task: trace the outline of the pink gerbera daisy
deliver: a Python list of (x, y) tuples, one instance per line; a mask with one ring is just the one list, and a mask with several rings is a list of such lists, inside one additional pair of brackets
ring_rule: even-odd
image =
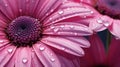
[(119, 35), (120, 31), (119, 29), (120, 27), (120, 22), (119, 24), (120, 20), (120, 7), (119, 9), (120, 4), (120, 0), (73, 0), (77, 2), (78, 2), (85, 7), (92, 10), (93, 14), (92, 16), (88, 17), (86, 17), (85, 21), (91, 24), (89, 24), (91, 28), (92, 29), (97, 32), (100, 31), (101, 31), (107, 28), (112, 34), (119, 38), (120, 38), (120, 33)]
[(68, 1), (58, 0), (0, 0), (0, 67), (79, 67), (78, 60), (79, 62), (78, 57), (84, 55), (84, 51), (81, 47), (87, 48), (90, 45), (88, 41), (83, 36), (91, 35), (93, 33), (92, 32), (86, 24), (81, 23), (74, 18), (75, 17), (82, 17), (85, 15), (92, 15), (91, 10), (87, 9), (80, 5), (80, 4)]

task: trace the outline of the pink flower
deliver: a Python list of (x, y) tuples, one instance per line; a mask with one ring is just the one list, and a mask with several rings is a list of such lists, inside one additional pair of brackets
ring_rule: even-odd
[(73, 0), (77, 2), (78, 2), (86, 8), (90, 9), (92, 11), (93, 15), (85, 18), (84, 21), (88, 22), (91, 29), (96, 32), (105, 30), (107, 28), (114, 36), (115, 34), (115, 36), (120, 38), (120, 33), (119, 35), (120, 31), (120, 28), (119, 30), (120, 26), (120, 22), (119, 24), (120, 20), (120, 7), (119, 9), (120, 4), (120, 0)]
[(81, 36), (85, 36), (90, 35), (93, 33), (86, 23), (80, 23), (77, 18), (81, 18), (85, 15), (92, 15), (92, 14), (89, 9), (85, 8), (79, 4), (74, 2), (59, 0), (0, 0), (0, 67), (48, 67), (79, 67), (79, 56), (83, 56), (84, 54), (82, 47), (85, 48), (89, 47), (90, 45), (87, 39)]
[(81, 62), (80, 63), (81, 67), (120, 67), (120, 52), (119, 45), (120, 47), (119, 43), (120, 45), (120, 40), (118, 40), (114, 38), (112, 38), (110, 46), (107, 52), (106, 51), (104, 46), (102, 42), (98, 36), (96, 35), (92, 35), (91, 37), (90, 35), (89, 41), (90, 39), (91, 47), (87, 49), (85, 49), (85, 56), (80, 58)]

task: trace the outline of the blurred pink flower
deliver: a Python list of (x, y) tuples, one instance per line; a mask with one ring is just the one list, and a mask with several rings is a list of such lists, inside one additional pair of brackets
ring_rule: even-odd
[(59, 0), (0, 0), (0, 67), (48, 67), (79, 67), (79, 56), (83, 56), (84, 52), (82, 48), (88, 48), (90, 45), (87, 39), (81, 36), (85, 36), (90, 35), (93, 33), (86, 23), (80, 23), (76, 17), (80, 18), (85, 16), (83, 15), (92, 15), (92, 14), (89, 9), (85, 8), (79, 4), (74, 2)]
[(120, 0), (73, 0), (77, 2), (78, 2), (86, 8), (91, 10), (92, 14), (93, 12), (92, 16), (85, 17), (84, 22), (89, 23), (90, 23), (89, 25), (92, 30), (93, 28), (93, 31), (98, 32), (98, 31), (102, 31), (106, 29), (109, 29), (110, 32), (117, 37), (119, 37), (120, 39), (120, 33), (119, 35), (120, 31), (120, 28), (119, 30), (120, 26), (120, 7), (119, 9), (120, 4)]
[(95, 34), (95, 35), (90, 36), (89, 40), (90, 40), (91, 47), (87, 49), (85, 49), (85, 56), (80, 58), (81, 61), (80, 62), (81, 67), (120, 67), (120, 52), (119, 45), (120, 47), (119, 43), (120, 45), (120, 40), (118, 40), (114, 38), (111, 40), (111, 43), (109, 48), (107, 52), (107, 54), (105, 48), (100, 38)]

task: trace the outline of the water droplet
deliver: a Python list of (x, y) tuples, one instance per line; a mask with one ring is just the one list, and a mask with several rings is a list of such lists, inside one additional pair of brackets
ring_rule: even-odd
[(83, 18), (86, 18), (88, 16), (83, 16)]
[(35, 21), (38, 21), (38, 19), (35, 19)]
[(64, 46), (63, 48), (62, 46), (62, 50), (65, 50)]
[(51, 61), (54, 62), (56, 60), (53, 58), (51, 58)]
[(49, 11), (52, 12), (55, 10), (53, 9), (51, 10)]
[(62, 28), (64, 28), (64, 25), (59, 26)]
[(56, 27), (52, 26), (49, 28), (53, 29)]
[(13, 49), (9, 48), (7, 51), (10, 53), (12, 53)]
[(22, 62), (25, 63), (27, 63), (28, 60), (25, 58), (23, 58)]
[(74, 28), (75, 27), (71, 25), (70, 28)]
[(65, 12), (61, 10), (61, 11), (58, 12), (58, 14), (63, 14)]
[(49, 18), (49, 20), (52, 20), (52, 18)]
[(51, 56), (54, 56), (52, 55), (54, 54), (50, 53)]
[(40, 47), (39, 49), (42, 51), (45, 50), (45, 47), (41, 46)]
[(50, 14), (48, 13), (44, 14), (47, 16)]
[(79, 34), (78, 33), (74, 33), (75, 36)]
[(19, 9), (19, 12), (22, 12), (22, 9)]
[(109, 22), (105, 22), (104, 25), (107, 27), (110, 25)]
[(3, 43), (5, 41), (1, 40), (0, 39), (0, 43)]
[(92, 14), (95, 12), (91, 11), (89, 12)]
[(60, 29), (56, 28), (55, 27), (54, 32), (56, 32)]
[(99, 19), (96, 21), (99, 23), (103, 23), (103, 21)]
[(6, 8), (8, 5), (9, 4), (5, 4)]

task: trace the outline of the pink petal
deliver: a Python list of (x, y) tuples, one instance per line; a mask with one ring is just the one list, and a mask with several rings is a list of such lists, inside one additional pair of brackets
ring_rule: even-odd
[[(12, 46), (10, 44), (2, 48), (2, 50), (0, 50), (0, 67), (4, 67), (6, 65), (8, 65), (6, 64), (10, 61), (8, 60), (11, 60), (11, 58), (13, 55), (16, 49), (16, 47)], [(0, 49), (1, 49), (1, 48), (0, 47)]]
[(69, 18), (78, 16), (82, 17), (92, 15), (91, 10), (92, 9), (84, 8), (86, 7), (79, 5), (81, 4), (76, 3), (66, 2), (60, 6), (59, 10), (58, 10), (51, 15), (51, 16), (46, 19), (47, 20), (43, 22), (46, 22), (44, 23), (45, 27), (46, 25), (55, 23)]
[(16, 58), (15, 61), (15, 67), (31, 67), (31, 61), (32, 63), (31, 58), (31, 49), (28, 47), (20, 47), (22, 48), (17, 48), (17, 50), (14, 56)]
[(108, 59), (107, 57), (109, 65), (113, 67), (120, 67), (120, 47), (119, 49), (120, 45), (120, 40), (118, 39), (112, 38), (110, 46), (108, 52)]
[(98, 18), (97, 16), (91, 19), (90, 22), (91, 20), (90, 27), (90, 28), (97, 32), (98, 31), (102, 31), (106, 29), (106, 28), (110, 26), (113, 20), (113, 19), (107, 16), (104, 16), (98, 15)]
[(101, 64), (104, 62), (105, 58), (105, 51), (104, 46), (101, 41), (99, 37), (97, 35), (93, 35), (89, 37), (91, 38), (90, 39), (91, 47), (85, 50), (85, 56), (80, 58), (81, 60), (81, 67), (89, 67), (89, 65), (92, 66), (90, 65)]
[(0, 49), (1, 51), (3, 46), (4, 47), (9, 44), (9, 41), (5, 39), (0, 39)]
[(119, 38), (120, 38), (120, 28), (119, 30), (120, 26), (120, 20), (113, 20), (113, 21), (112, 25), (108, 28), (112, 34)]
[(88, 29), (90, 28), (82, 24), (73, 22), (60, 22), (62, 23), (57, 23), (48, 27), (44, 30), (43, 34), (52, 35), (61, 35), (74, 36), (83, 36), (90, 35), (94, 32), (90, 29)]
[(61, 67), (61, 65), (57, 57), (54, 52), (50, 49), (49, 50), (49, 46), (48, 48), (45, 44), (41, 43), (38, 43), (33, 46), (33, 47), (37, 56), (41, 62), (45, 67)]
[(4, 67), (14, 67), (15, 65), (15, 61), (16, 57), (15, 59), (14, 54), (6, 64)]
[(1, 20), (0, 21), (0, 31), (3, 31), (7, 26), (7, 24)]
[(16, 2), (15, 4), (16, 0), (1, 0), (0, 3), (1, 16), (1, 17), (5, 17), (6, 20), (13, 20), (11, 19), (15, 18), (16, 12), (12, 12), (16, 9), (13, 7), (16, 7)]
[(48, 15), (54, 11), (56, 10), (54, 9), (57, 9), (62, 2), (62, 0), (41, 0), (38, 5), (36, 9), (37, 13), (36, 11), (36, 15), (37, 19), (39, 17), (40, 21), (41, 20), (45, 19)]
[[(80, 43), (81, 45), (81, 42), (73, 42), (76, 41), (78, 40), (74, 40), (70, 37), (69, 36), (67, 40), (67, 37), (63, 36), (65, 37), (60, 36), (62, 37), (58, 37), (54, 36), (56, 37), (52, 37), (48, 36), (50, 37), (46, 37), (41, 40), (42, 42), (48, 45), (63, 51), (77, 56), (83, 56), (84, 54), (83, 48), (82, 50)], [(89, 45), (88, 41), (85, 42), (88, 42), (83, 44), (86, 44), (88, 47)], [(79, 39), (81, 38), (75, 37)]]
[(79, 61), (81, 60), (77, 57), (73, 59), (69, 59), (63, 56), (59, 55), (57, 55), (60, 60), (60, 61), (62, 65), (61, 67), (80, 67)]
[(36, 54), (33, 48), (32, 55), (32, 64), (31, 62), (32, 66), (33, 67), (43, 67), (43, 66)]

